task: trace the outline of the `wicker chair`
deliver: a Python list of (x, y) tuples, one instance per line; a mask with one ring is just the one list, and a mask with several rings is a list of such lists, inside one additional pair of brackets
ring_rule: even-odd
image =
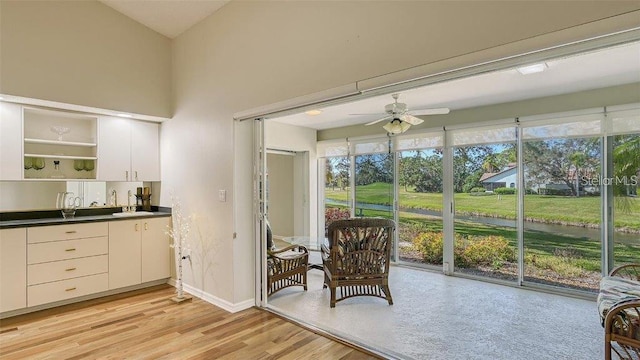
[(598, 299), (599, 309), (602, 317), (605, 334), (605, 360), (611, 360), (614, 353), (618, 359), (640, 359), (640, 295), (640, 264), (628, 264), (617, 267), (610, 272), (609, 276), (604, 278), (601, 282), (600, 294)]
[(307, 247), (295, 245), (286, 247), (278, 250), (267, 250), (267, 284), (268, 282), (267, 294), (271, 295), (282, 289), (292, 286), (302, 286), (305, 292), (307, 288), (308, 252)]
[[(324, 287), (329, 287), (331, 293), (330, 306), (335, 307), (335, 302), (356, 296), (374, 296), (386, 299), (391, 306), (393, 303), (388, 284), (390, 253), (395, 224), (392, 220), (377, 218), (355, 218), (346, 220), (338, 220), (330, 224), (328, 231), (329, 247), (323, 244), (322, 248), (323, 266), (325, 276)], [(340, 288), (340, 296), (336, 298), (337, 288)]]

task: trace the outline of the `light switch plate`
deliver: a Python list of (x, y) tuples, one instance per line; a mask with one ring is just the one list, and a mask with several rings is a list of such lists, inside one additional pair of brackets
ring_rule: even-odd
[(226, 190), (219, 190), (219, 201), (222, 202), (226, 202)]

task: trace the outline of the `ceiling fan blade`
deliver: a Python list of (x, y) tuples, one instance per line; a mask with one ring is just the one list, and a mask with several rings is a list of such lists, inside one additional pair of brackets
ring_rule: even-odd
[(431, 109), (413, 110), (410, 112), (414, 115), (440, 115), (449, 114), (450, 110), (449, 108), (429, 108)]
[(380, 113), (351, 113), (347, 115), (354, 116), (368, 116), (377, 115), (381, 115), (385, 114), (382, 112), (378, 112)]
[(425, 121), (412, 115), (406, 114), (401, 116), (401, 120), (411, 125), (416, 125), (420, 124), (424, 122)]
[(365, 124), (365, 126), (367, 126), (375, 124), (385, 120), (393, 118), (391, 117), (393, 116), (389, 116), (382, 118)]

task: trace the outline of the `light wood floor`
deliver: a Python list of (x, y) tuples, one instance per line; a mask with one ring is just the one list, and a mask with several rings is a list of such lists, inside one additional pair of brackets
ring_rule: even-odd
[(92, 359), (97, 358), (126, 359), (376, 359), (370, 355), (302, 328), (268, 312), (255, 308), (232, 314), (196, 298), (190, 302), (175, 304), (169, 299), (174, 293), (174, 288), (164, 285), (147, 289), (0, 320), (0, 359)]

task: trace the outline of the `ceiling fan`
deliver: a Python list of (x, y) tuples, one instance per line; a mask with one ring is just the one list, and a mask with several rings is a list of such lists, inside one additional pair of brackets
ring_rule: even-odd
[(367, 126), (372, 125), (390, 119), (390, 121), (382, 127), (389, 133), (394, 134), (403, 133), (409, 129), (411, 125), (418, 125), (424, 121), (414, 115), (434, 115), (447, 114), (451, 111), (447, 108), (434, 108), (410, 111), (405, 103), (399, 103), (398, 100), (400, 94), (391, 94), (395, 102), (385, 106), (385, 111), (388, 115), (384, 117), (368, 123), (364, 125)]

